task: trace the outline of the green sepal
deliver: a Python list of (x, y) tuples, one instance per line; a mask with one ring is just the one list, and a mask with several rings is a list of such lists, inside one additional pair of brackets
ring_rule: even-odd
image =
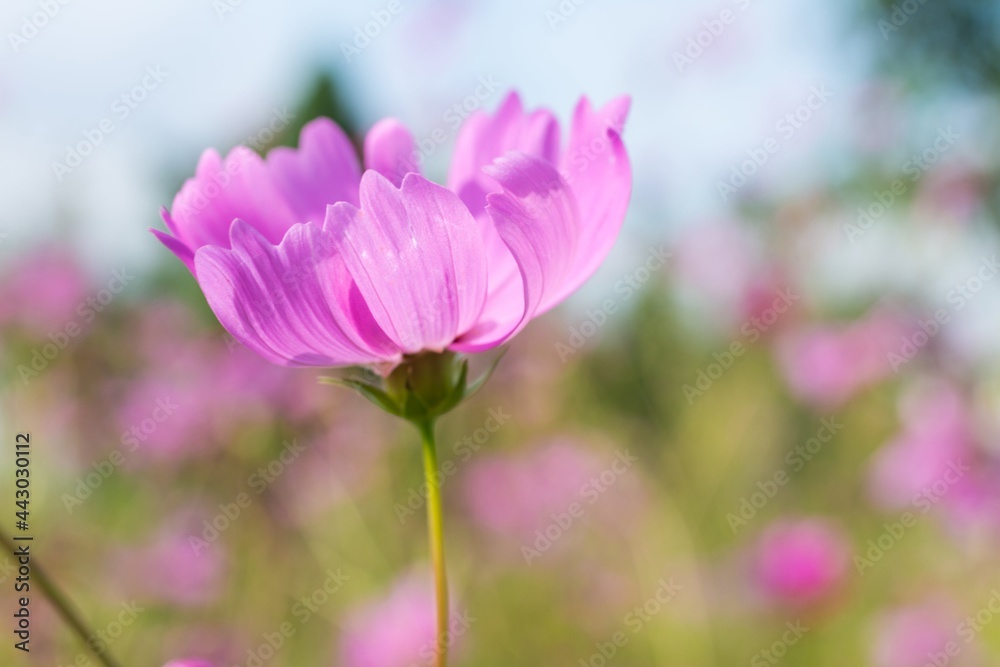
[(385, 377), (360, 369), (367, 379), (343, 378), (325, 376), (320, 378), (321, 383), (353, 389), (386, 412), (415, 423), (433, 422), (436, 418), (452, 410), (464, 400), (476, 393), (492, 375), (507, 349), (504, 349), (492, 362), (484, 374), (472, 383), (468, 382), (469, 367), (468, 360), (450, 352), (421, 354), (407, 357)]
[(503, 348), (483, 374), (470, 385), (463, 390), (463, 394), (460, 400), (466, 399), (477, 393), (493, 374), (497, 367), (500, 361), (505, 355), (509, 348)]
[(404, 417), (403, 410), (389, 394), (379, 387), (362, 381), (345, 378), (325, 376), (319, 378), (320, 383), (352, 389), (356, 391), (381, 409), (395, 416)]
[(438, 408), (437, 415), (445, 414), (456, 407), (463, 400), (467, 397), (468, 359), (463, 359), (460, 365), (458, 377), (452, 390), (446, 399)]

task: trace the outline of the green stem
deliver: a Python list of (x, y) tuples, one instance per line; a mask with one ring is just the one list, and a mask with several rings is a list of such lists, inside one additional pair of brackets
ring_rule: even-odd
[(446, 642), (449, 624), (449, 605), (448, 588), (445, 559), (442, 504), (439, 480), (433, 420), (426, 420), (416, 424), (421, 434), (423, 446), (423, 458), (425, 479), (428, 490), (427, 504), (428, 532), (431, 558), (435, 576), (436, 588), (437, 621), (436, 646), (436, 667), (447, 667), (447, 646)]
[[(90, 643), (89, 639), (93, 634), (87, 627), (74, 607), (48, 576), (33, 554), (31, 560), (31, 577), (62, 618), (104, 667), (119, 667), (106, 650), (99, 650)], [(17, 550), (14, 541), (2, 531), (0, 531), (0, 542), (10, 554), (15, 555)]]

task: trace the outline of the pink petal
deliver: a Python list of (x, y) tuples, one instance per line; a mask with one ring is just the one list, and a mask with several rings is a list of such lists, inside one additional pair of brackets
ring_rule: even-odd
[(487, 284), (486, 256), (479, 226), (454, 194), (416, 174), (407, 174), (400, 190), (378, 172), (366, 171), (361, 180), (361, 210), (343, 202), (329, 208), (325, 228), (337, 237), (341, 254), (376, 322), (408, 354), (426, 349), (441, 351), (476, 321), (484, 303)]
[(559, 302), (579, 287), (600, 265), (608, 255), (619, 233), (628, 205), (631, 193), (632, 177), (628, 156), (620, 138), (631, 100), (625, 95), (614, 100), (598, 111), (593, 111), (587, 98), (581, 99), (575, 111), (568, 149), (561, 157), (560, 170), (572, 188), (581, 215), (579, 231), (581, 242), (570, 279), (555, 297), (554, 302)]
[(531, 113), (524, 112), (520, 98), (516, 92), (510, 92), (493, 117), (482, 111), (476, 112), (463, 124), (458, 136), (447, 181), (449, 189), (457, 193), (469, 209), (478, 217), (485, 211), (486, 195), (500, 190), (499, 185), (483, 169), (508, 152), (517, 151), (541, 158), (553, 164), (557, 163), (559, 151), (559, 127), (555, 118), (548, 110), (537, 110)]
[(450, 347), (457, 351), (475, 352), (495, 347), (513, 331), (525, 313), (525, 294), (524, 281), (519, 264), (487, 214), (485, 221), (481, 221), (488, 266), (488, 290), (485, 304), (474, 328), (466, 333), (457, 344)]
[(325, 217), (327, 205), (343, 200), (357, 205), (361, 170), (354, 146), (340, 127), (330, 119), (319, 118), (307, 124), (301, 132), (298, 150), (284, 147), (275, 148), (267, 155), (267, 164), (275, 183), (295, 212), (297, 222), (311, 221), (320, 224)]
[(272, 245), (256, 230), (242, 220), (236, 220), (231, 229), (232, 250), (210, 245), (199, 249), (195, 257), (197, 279), (212, 309), (220, 321), (235, 338), (273, 363), (289, 366), (340, 366), (397, 360), (399, 350), (387, 340), (356, 293), (340, 258), (336, 253), (334, 240), (315, 223), (295, 224), (278, 246)]
[(393, 183), (398, 188), (408, 172), (420, 172), (413, 159), (415, 149), (412, 135), (406, 127), (396, 119), (388, 118), (380, 121), (371, 128), (365, 139), (364, 151), (366, 168), (377, 171)]
[(516, 261), (522, 275), (523, 305), (521, 311), (507, 311), (503, 318), (493, 322), (483, 322), (452, 348), (463, 351), (475, 351), (498, 345), (521, 329), (535, 315), (550, 307), (564, 285), (578, 241), (578, 216), (575, 203), (568, 187), (552, 165), (539, 158), (519, 153), (513, 153), (496, 161), (487, 171), (502, 187), (502, 192), (489, 194), (487, 210), (499, 235), (507, 245)]
[(487, 249), (489, 277), (488, 298), (475, 335), (466, 337), (463, 345), (476, 339), (489, 343), (515, 326), (525, 310), (523, 281), (518, 263), (505, 243), (497, 233), (486, 211), (486, 194), (500, 191), (501, 187), (484, 169), (506, 153), (516, 151), (539, 157), (553, 164), (557, 163), (559, 148), (559, 128), (555, 117), (544, 109), (525, 114), (519, 95), (512, 91), (504, 100), (493, 117), (482, 111), (473, 113), (463, 125), (457, 139), (448, 179), (448, 187), (458, 194), (469, 209), (481, 222)]
[(296, 220), (296, 215), (270, 177), (262, 159), (251, 149), (240, 146), (231, 151), (224, 161), (214, 150), (207, 150), (202, 154), (194, 178), (188, 180), (174, 199), (169, 216), (175, 226), (174, 235), (193, 251), (205, 245), (228, 247), (230, 227), (236, 218), (242, 219), (262, 233), (269, 242), (277, 243)]
[(329, 119), (321, 118), (311, 122), (302, 130), (299, 150), (281, 147), (272, 150), (265, 163), (254, 151), (242, 146), (235, 148), (223, 161), (213, 149), (203, 152), (194, 178), (188, 180), (174, 199), (171, 211), (162, 215), (171, 234), (153, 233), (193, 271), (195, 250), (205, 245), (228, 247), (230, 226), (236, 218), (243, 219), (259, 231), (272, 243), (277, 243), (294, 223), (309, 221), (319, 222), (325, 217), (325, 206), (338, 201), (357, 203), (360, 169), (354, 147), (340, 128)]
[[(194, 251), (184, 243), (174, 236), (160, 230), (153, 228), (149, 229), (163, 245), (177, 256), (187, 267), (194, 274)], [(165, 221), (169, 229), (173, 231), (175, 227), (167, 210), (163, 208), (161, 215)]]

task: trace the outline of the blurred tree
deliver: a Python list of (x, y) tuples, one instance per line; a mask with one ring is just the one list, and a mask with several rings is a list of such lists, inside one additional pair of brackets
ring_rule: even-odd
[(314, 79), (307, 92), (295, 110), (293, 120), (275, 138), (272, 142), (259, 148), (262, 153), (276, 146), (296, 146), (300, 132), (304, 125), (318, 117), (327, 117), (333, 120), (360, 146), (359, 135), (353, 115), (346, 103), (340, 88), (333, 76), (325, 72), (321, 72)]
[[(873, 68), (891, 78), (903, 82), (909, 91), (927, 99), (940, 99), (942, 94), (966, 94), (995, 99), (1000, 97), (1000, 2), (987, 0), (859, 0), (856, 21), (873, 48)], [(985, 211), (994, 224), (1000, 224), (1000, 173), (992, 169), (973, 176), (981, 189)], [(996, 142), (994, 135), (980, 137), (979, 141)]]
[(994, 93), (1000, 88), (1000, 3), (980, 0), (861, 0), (861, 19), (866, 26), (871, 26), (872, 43), (877, 50), (876, 64), (891, 74), (901, 75), (916, 87), (962, 86), (975, 92)]

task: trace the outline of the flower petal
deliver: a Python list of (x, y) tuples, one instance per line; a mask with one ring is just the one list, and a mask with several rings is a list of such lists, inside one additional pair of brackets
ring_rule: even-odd
[(356, 151), (350, 140), (340, 127), (329, 118), (318, 118), (305, 125), (301, 133), (298, 150), (285, 147), (274, 148), (267, 156), (267, 166), (276, 184), (296, 213), (296, 222), (310, 221), (321, 225), (325, 215), (327, 205), (343, 200), (357, 205), (361, 171)]
[(531, 318), (552, 306), (564, 283), (578, 244), (578, 215), (575, 202), (569, 188), (552, 165), (540, 158), (514, 152), (496, 161), (487, 171), (503, 189), (488, 196), (488, 211), (499, 234), (517, 262), (522, 278), (523, 300), (521, 313), (509, 309), (493, 320), (482, 318), (479, 325), (452, 348), (461, 351), (477, 351), (498, 345), (518, 332)]
[(551, 112), (542, 109), (526, 114), (518, 93), (511, 91), (493, 116), (481, 111), (472, 114), (463, 125), (458, 136), (448, 177), (448, 185), (462, 200), (483, 226), (488, 256), (489, 283), (487, 303), (477, 329), (487, 338), (504, 332), (516, 323), (525, 310), (523, 278), (517, 262), (506, 244), (497, 233), (486, 210), (487, 194), (501, 191), (501, 186), (483, 169), (507, 153), (514, 151), (536, 156), (553, 164), (557, 164), (559, 149), (559, 129), (557, 121)]
[(228, 247), (230, 227), (236, 218), (242, 219), (262, 233), (269, 242), (277, 243), (296, 220), (296, 215), (270, 177), (262, 159), (251, 149), (240, 146), (233, 149), (223, 161), (216, 151), (209, 149), (202, 154), (194, 178), (187, 180), (174, 199), (170, 213), (175, 228), (174, 235), (193, 251), (205, 245)]
[(568, 149), (561, 157), (561, 171), (572, 188), (580, 213), (580, 245), (569, 280), (563, 286), (554, 301), (559, 302), (578, 288), (597, 269), (607, 256), (617, 238), (626, 213), (631, 193), (632, 177), (628, 156), (621, 139), (621, 134), (630, 104), (629, 96), (621, 96), (596, 112), (592, 109), (587, 98), (582, 98), (575, 110)]
[(487, 286), (486, 258), (480, 229), (469, 212), (452, 192), (413, 173), (406, 175), (399, 190), (377, 171), (365, 171), (361, 186), (361, 210), (344, 203), (329, 207), (324, 229), (337, 237), (340, 252), (376, 322), (407, 354), (427, 350), (441, 351), (475, 322), (482, 310)]
[(160, 230), (153, 228), (148, 229), (164, 246), (178, 257), (193, 274), (194, 272), (194, 251), (186, 244), (177, 237), (177, 226), (173, 221), (168, 210), (164, 207), (161, 207), (161, 217), (170, 232), (169, 234)]
[(463, 125), (458, 136), (447, 181), (449, 189), (456, 192), (469, 209), (478, 217), (484, 214), (487, 194), (499, 191), (500, 187), (483, 169), (508, 152), (516, 151), (535, 156), (554, 164), (558, 162), (559, 146), (559, 125), (551, 112), (544, 109), (525, 114), (518, 93), (511, 91), (493, 117), (482, 111), (474, 113)]
[(406, 173), (413, 172), (419, 173), (419, 168), (414, 161), (414, 141), (411, 133), (402, 123), (393, 118), (386, 118), (375, 124), (366, 135), (364, 149), (365, 168), (377, 171), (391, 181), (396, 187), (400, 187)]
[(198, 250), (195, 257), (197, 279), (212, 309), (220, 321), (235, 338), (273, 363), (289, 366), (344, 366), (399, 360), (398, 348), (392, 345), (372, 319), (335, 250), (333, 239), (325, 235), (318, 223), (295, 224), (278, 246), (272, 245), (256, 230), (243, 220), (236, 220), (231, 229), (231, 249), (208, 245)]

